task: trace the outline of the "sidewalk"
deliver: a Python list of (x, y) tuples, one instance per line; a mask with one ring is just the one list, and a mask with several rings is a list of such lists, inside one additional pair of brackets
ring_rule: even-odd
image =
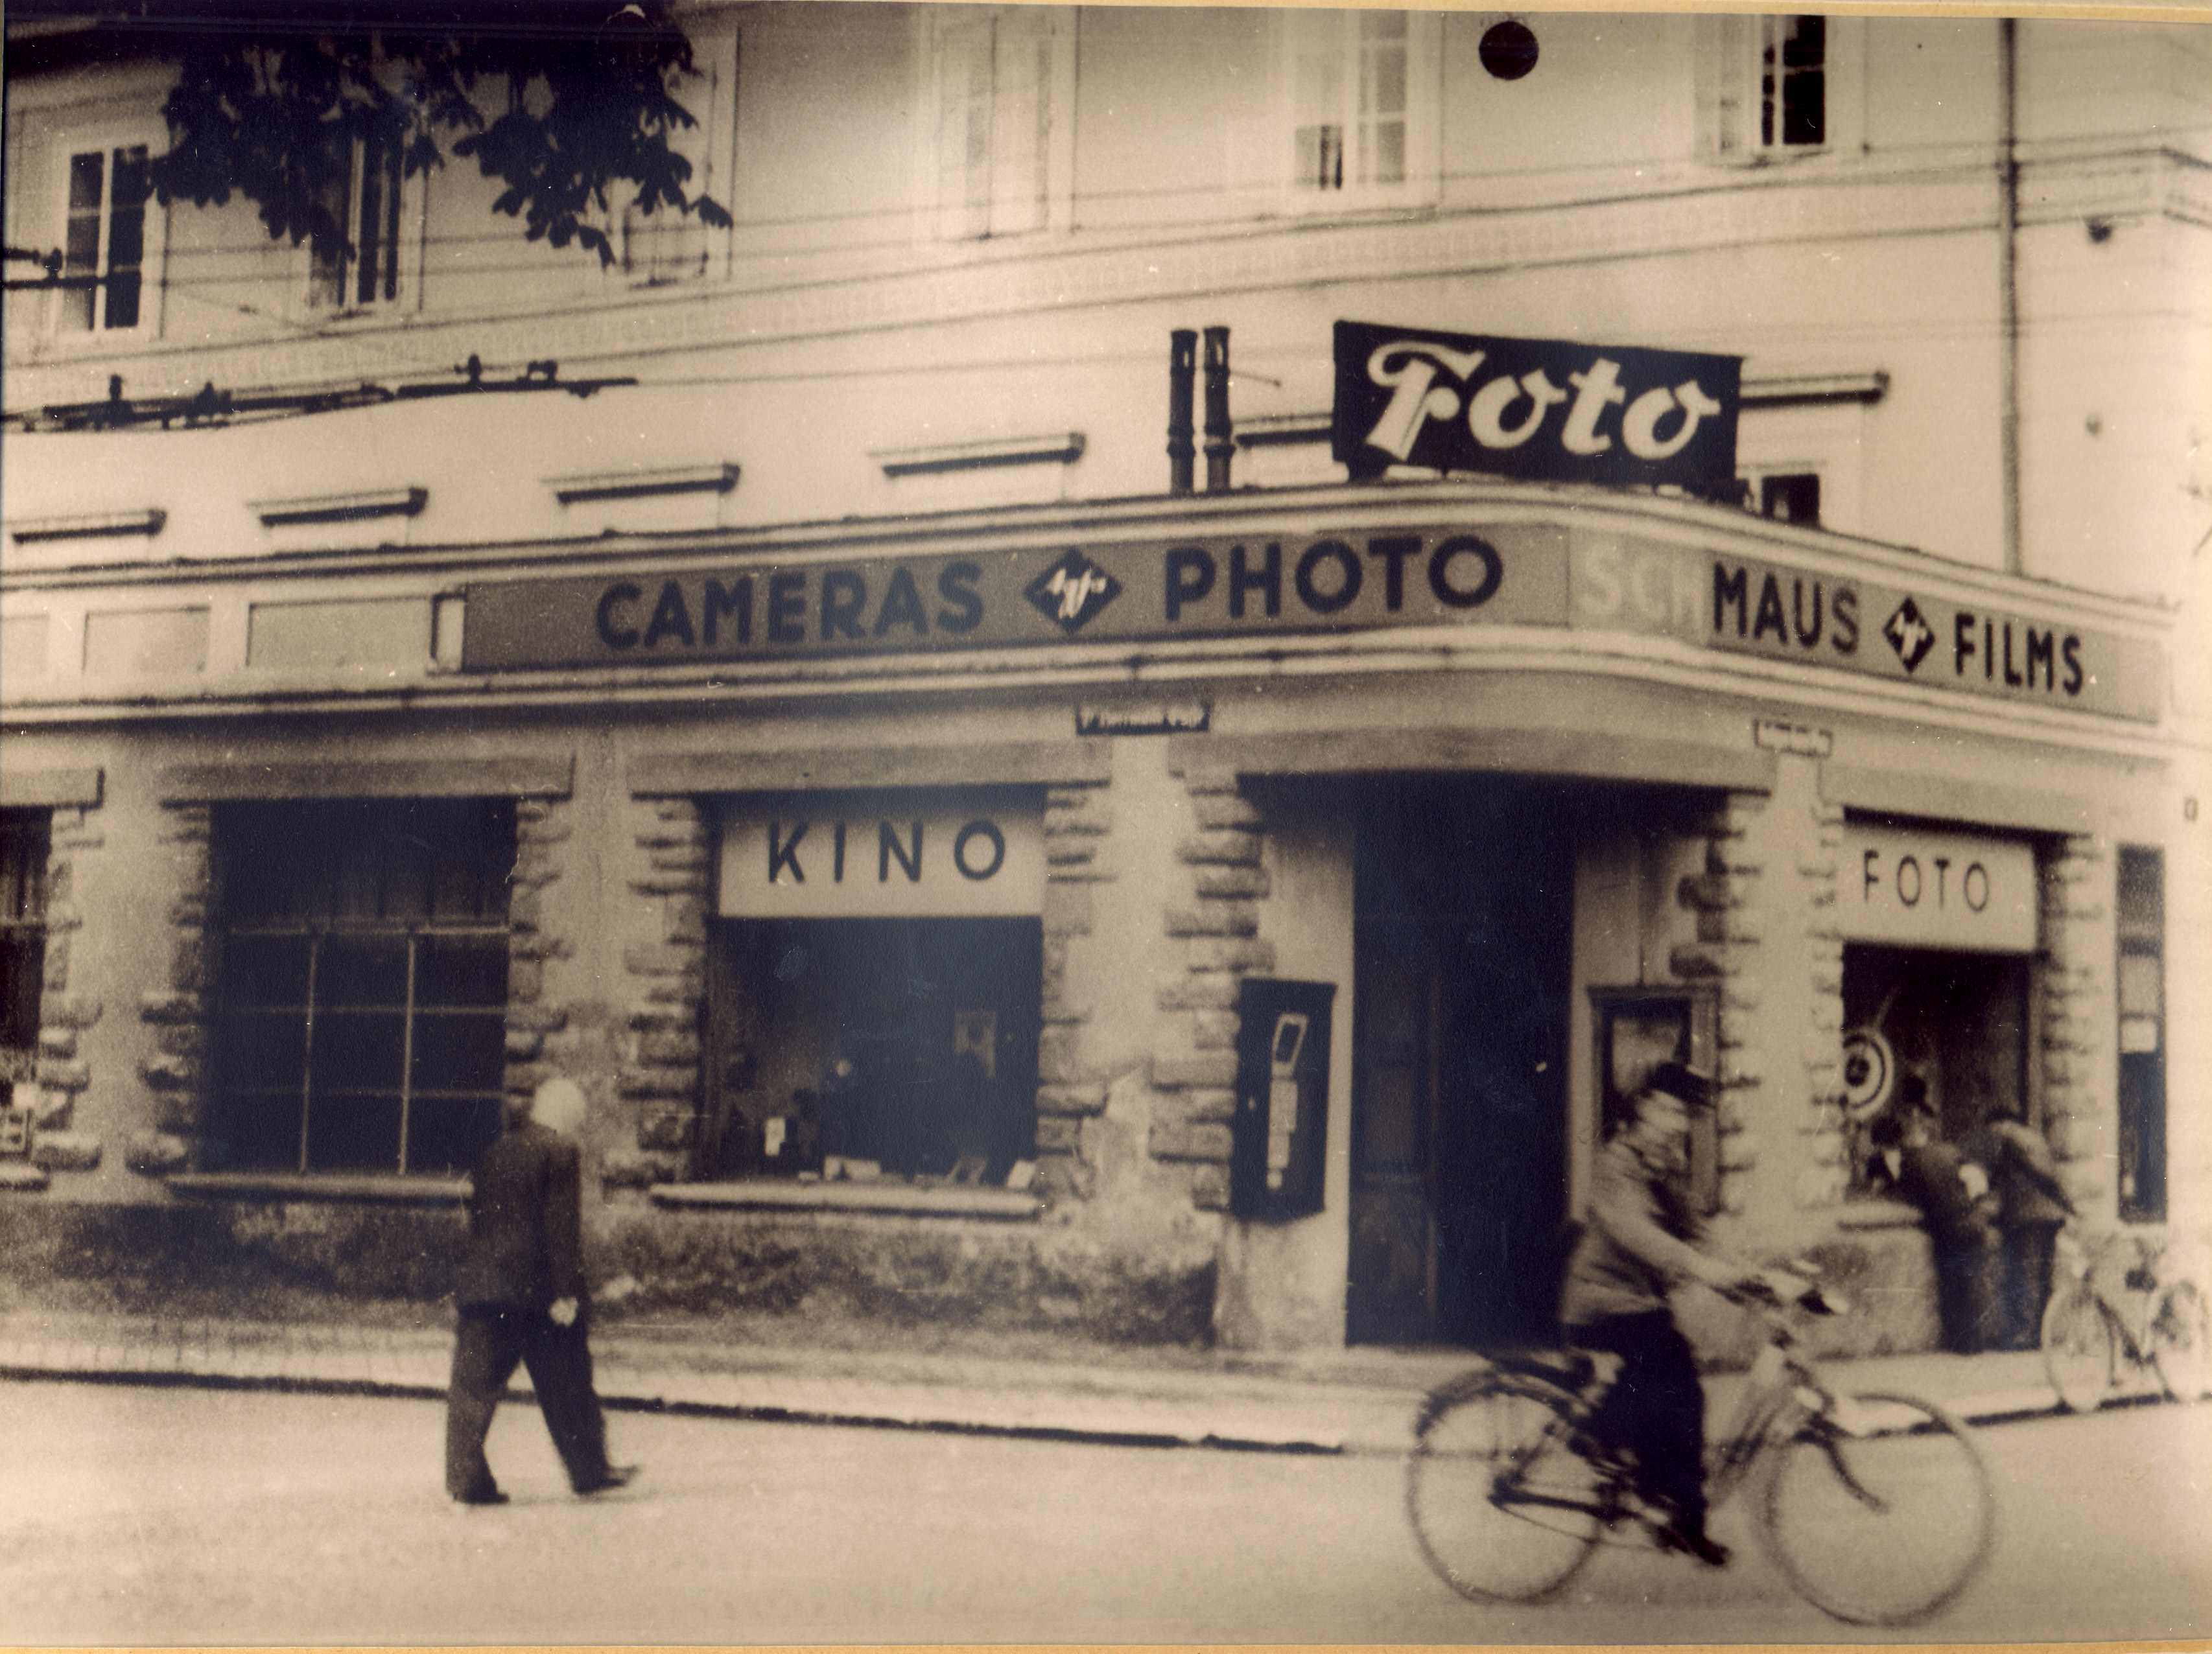
[[(1284, 1451), (1402, 1453), (1422, 1394), (1474, 1363), (1467, 1351), (1358, 1349), (1271, 1358), (1225, 1353), (1115, 1351), (1084, 1361), (986, 1354), (794, 1348), (716, 1340), (696, 1328), (615, 1324), (593, 1333), (599, 1390), (610, 1409), (676, 1411), (738, 1419), (939, 1429), (1113, 1443)], [(445, 1330), (27, 1313), (0, 1318), (0, 1377), (223, 1386), (442, 1398), (452, 1340)], [(2049, 1416), (2061, 1411), (2033, 1352), (1963, 1357), (1936, 1354), (1838, 1361), (1825, 1369), (1839, 1390), (1916, 1393), (1978, 1422)], [(1711, 1407), (1726, 1409), (1741, 1375), (1715, 1373), (1707, 1379)], [(2155, 1398), (2155, 1384), (2118, 1395), (2118, 1402)]]

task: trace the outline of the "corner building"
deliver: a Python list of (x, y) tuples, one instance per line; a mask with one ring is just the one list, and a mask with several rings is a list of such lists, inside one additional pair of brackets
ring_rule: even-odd
[[(747, 1311), (803, 1342), (829, 1318), (943, 1320), (1258, 1348), (1541, 1340), (1593, 1154), (1643, 1066), (1679, 1054), (1719, 1074), (1723, 1100), (1695, 1142), (1693, 1192), (1729, 1245), (1818, 1257), (1864, 1307), (1830, 1336), (1869, 1350), (1936, 1341), (1926, 1238), (1869, 1178), (1869, 1127), (1915, 1074), (1955, 1136), (1996, 1106), (2026, 1112), (2095, 1226), (2162, 1248), (2203, 1225), (2204, 735), (2200, 425), (2211, 248), (2201, 176), (2212, 58), (2194, 30), (1961, 20), (1539, 16), (1533, 71), (1486, 68), (1490, 15), (769, 6), (681, 12), (701, 63), (694, 162), (733, 228), (624, 223), (607, 272), (500, 241), (461, 168), (412, 181), (353, 271), (260, 239), (250, 212), (161, 207), (128, 183), (166, 81), (158, 33), (10, 19), (8, 242), (86, 259), (90, 284), (12, 290), (0, 596), (9, 1107), (0, 1152), (0, 1221), (15, 1254), (64, 1287), (149, 1277), (252, 1313), (303, 1289), (428, 1306), (448, 1286), (464, 1171), (509, 1094), (564, 1071), (589, 1094), (594, 1254), (647, 1311)], [(1342, 323), (1739, 359), (1731, 504), (1647, 487), (1364, 463), (1330, 340)], [(1226, 329), (1228, 421), (1200, 421), (1206, 488), (1171, 482), (1171, 334)], [(282, 419), (185, 405), (203, 384), (264, 395)], [(2123, 274), (2166, 295), (2156, 315), (2118, 300)], [(846, 161), (912, 150), (913, 178)]]

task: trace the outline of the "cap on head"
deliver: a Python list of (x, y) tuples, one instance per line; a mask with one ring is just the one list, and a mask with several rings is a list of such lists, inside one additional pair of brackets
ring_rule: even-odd
[(1674, 1098), (1689, 1109), (1710, 1107), (1715, 1100), (1716, 1087), (1712, 1079), (1679, 1062), (1668, 1061), (1656, 1064), (1647, 1078), (1644, 1089)]
[(573, 1080), (557, 1075), (541, 1082), (532, 1098), (531, 1115), (536, 1123), (564, 1135), (575, 1136), (581, 1130), (586, 1112), (586, 1100), (580, 1088)]

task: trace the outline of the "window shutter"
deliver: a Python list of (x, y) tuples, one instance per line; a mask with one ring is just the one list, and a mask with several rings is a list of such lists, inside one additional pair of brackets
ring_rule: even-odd
[(1742, 164), (1756, 158), (1757, 146), (1753, 124), (1757, 116), (1757, 28), (1760, 20), (1751, 15), (1706, 15), (1695, 19), (1696, 38), (1695, 86), (1698, 151), (1705, 159)]

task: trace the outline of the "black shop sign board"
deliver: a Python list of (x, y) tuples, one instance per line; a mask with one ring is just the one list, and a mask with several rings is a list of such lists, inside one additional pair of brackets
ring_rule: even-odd
[(1340, 320), (1334, 330), (1334, 455), (1358, 481), (1377, 476), (1395, 463), (1448, 472), (1480, 472), (1522, 479), (1653, 488), (1672, 485), (1690, 493), (1713, 496), (1734, 488), (1741, 359), (1729, 355), (1471, 334)]

